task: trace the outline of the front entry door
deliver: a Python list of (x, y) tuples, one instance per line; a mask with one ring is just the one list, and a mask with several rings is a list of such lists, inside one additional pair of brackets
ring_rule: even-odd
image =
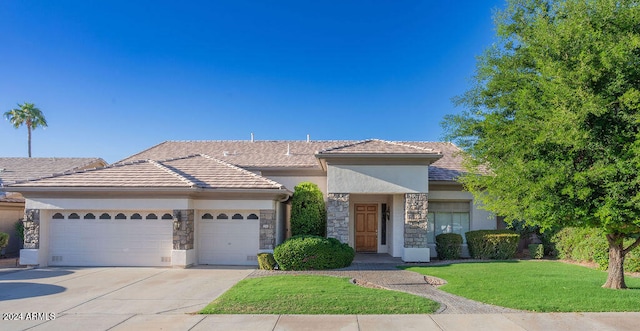
[(378, 218), (378, 208), (377, 204), (355, 204), (355, 248), (357, 252), (377, 252), (377, 240)]

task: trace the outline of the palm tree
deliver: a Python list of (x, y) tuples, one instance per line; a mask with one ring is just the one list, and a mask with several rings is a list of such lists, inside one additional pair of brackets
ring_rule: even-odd
[(26, 125), (28, 130), (28, 156), (31, 157), (31, 132), (40, 126), (43, 127), (47, 127), (46, 119), (40, 109), (36, 108), (34, 104), (26, 102), (22, 104), (18, 104), (18, 108), (13, 109), (4, 113), (4, 117), (11, 122), (16, 129), (23, 125)]

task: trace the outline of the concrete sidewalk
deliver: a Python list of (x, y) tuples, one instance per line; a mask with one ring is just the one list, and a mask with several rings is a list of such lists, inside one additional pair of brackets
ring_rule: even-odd
[(1, 321), (0, 329), (5, 330), (120, 330), (246, 330), (254, 331), (287, 330), (350, 330), (358, 331), (377, 330), (484, 330), (499, 331), (525, 330), (529, 331), (570, 330), (582, 331), (595, 330), (638, 330), (640, 319), (640, 313), (534, 313), (488, 314), (408, 315), (204, 315), (178, 314), (160, 314), (138, 315), (110, 314), (106, 313), (100, 314), (63, 314), (50, 321)]

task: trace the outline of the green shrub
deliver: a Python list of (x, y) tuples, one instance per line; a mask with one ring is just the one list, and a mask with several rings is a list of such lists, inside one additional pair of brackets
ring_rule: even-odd
[(291, 204), (291, 215), (290, 219), (291, 225), (291, 232), (293, 236), (300, 235), (315, 235), (323, 237), (326, 235), (326, 209), (323, 195), (317, 185), (309, 182), (303, 182), (295, 186)]
[(8, 233), (0, 232), (0, 248), (4, 248), (8, 246), (9, 239), (9, 235)]
[(22, 219), (20, 219), (14, 224), (14, 228), (16, 236), (21, 244), (22, 243), (24, 242), (24, 224)]
[(258, 256), (257, 257), (259, 268), (259, 269), (264, 270), (274, 270), (276, 265), (276, 262), (273, 256), (273, 254), (269, 253), (260, 253), (256, 255)]
[(461, 246), (463, 242), (463, 239), (461, 235), (456, 233), (443, 233), (436, 236), (436, 249), (437, 255), (440, 260), (444, 260), (459, 259), (461, 254)]
[[(552, 239), (555, 245), (559, 258), (571, 260), (579, 262), (595, 262), (600, 270), (608, 270), (609, 248), (604, 232), (598, 228), (581, 228), (567, 227), (557, 232)], [(634, 272), (640, 272), (640, 252), (637, 247), (626, 255), (624, 265), (625, 271)], [(632, 243), (634, 239), (627, 239), (625, 242), (625, 247)]]
[(465, 232), (470, 256), (475, 259), (497, 259), (501, 260), (513, 258), (516, 253), (520, 236), (512, 230), (479, 230), (475, 231)]
[(543, 244), (530, 244), (528, 245), (529, 253), (530, 257), (536, 259), (541, 259), (544, 257), (544, 253), (545, 249)]
[(355, 255), (354, 250), (348, 244), (339, 242), (337, 239), (320, 237), (311, 235), (301, 235), (292, 237), (276, 247), (274, 250), (274, 257), (281, 270), (316, 270), (342, 268), (350, 265)]

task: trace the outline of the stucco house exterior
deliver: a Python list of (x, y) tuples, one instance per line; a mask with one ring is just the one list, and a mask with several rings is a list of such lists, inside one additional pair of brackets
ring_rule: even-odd
[(470, 193), (464, 192), (455, 179), (462, 171), (460, 151), (454, 144), (441, 142), (398, 142), (371, 139), (355, 141), (167, 141), (104, 168), (86, 170), (15, 183), (6, 188), (21, 193), (26, 198), (25, 247), (21, 253), (21, 264), (46, 266), (63, 265), (86, 266), (184, 266), (203, 264), (255, 265), (257, 252), (270, 251), (286, 238), (289, 200), (297, 183), (308, 181), (318, 185), (326, 198), (328, 214), (327, 235), (348, 243), (358, 252), (385, 253), (411, 262), (428, 261), (435, 255), (435, 235), (444, 232), (463, 233), (470, 230), (496, 228), (496, 217), (477, 208)]
[(107, 162), (100, 158), (72, 158), (68, 157), (60, 158), (38, 158), (16, 157), (0, 157), (0, 232), (10, 233), (10, 238), (9, 245), (6, 250), (7, 255), (17, 255), (19, 248), (19, 240), (14, 236), (15, 231), (14, 226), (16, 222), (24, 216), (25, 200), (21, 194), (9, 191), (4, 193), (2, 189), (6, 186), (19, 181), (23, 181), (61, 173), (106, 166)]

